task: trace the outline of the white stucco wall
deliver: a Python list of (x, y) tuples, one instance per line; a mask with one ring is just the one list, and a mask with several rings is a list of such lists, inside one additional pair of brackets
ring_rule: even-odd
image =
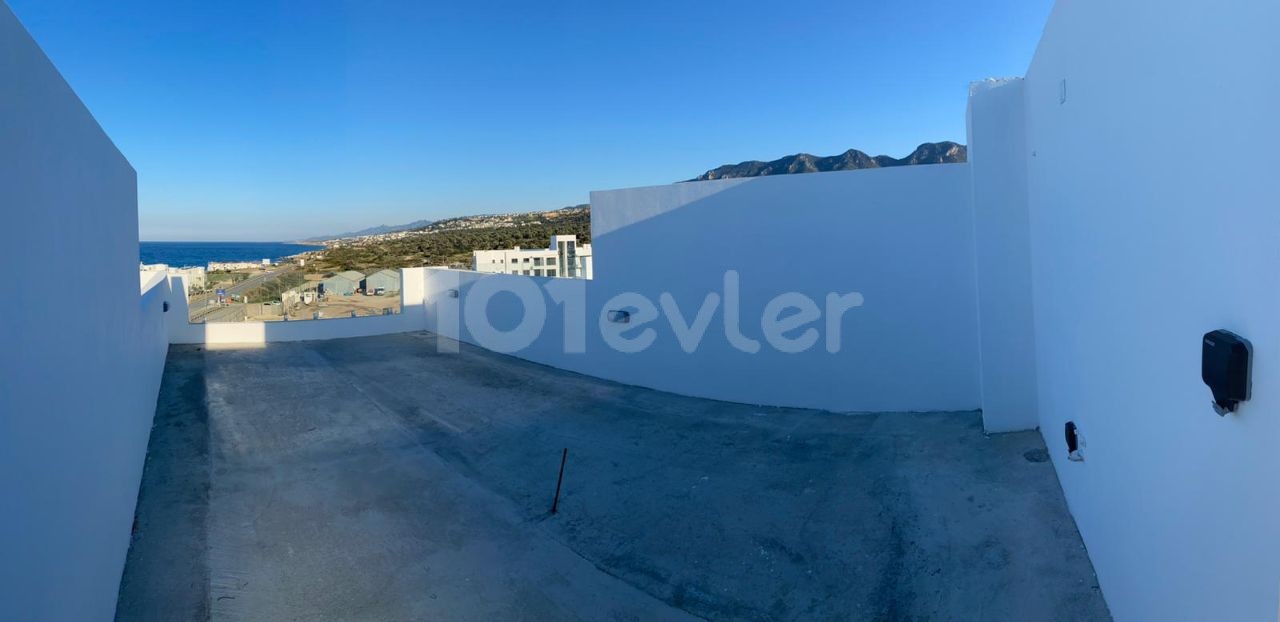
[[(1062, 0), (1056, 6), (1025, 80), (1030, 218), (1040, 420), (1067, 497), (1116, 620), (1275, 620), (1280, 604), (1280, 450), (1280, 278), (1280, 218), (1273, 146), (1280, 143), (1280, 77), (1279, 3), (1250, 0), (1191, 0), (1172, 4), (1134, 0)], [(1199, 378), (1201, 334), (1221, 327), (1251, 339), (1254, 348), (1253, 397), (1237, 414), (1219, 417), (1210, 408), (1210, 394)], [(1061, 432), (1066, 420), (1076, 420), (1087, 442), (1084, 463), (1067, 462)]]
[(1034, 429), (1038, 424), (1026, 171), (1025, 121), (1022, 79), (981, 81), (971, 85), (967, 118), (968, 134), (968, 159), (971, 176), (975, 231), (977, 292), (981, 329), (980, 336), (983, 419), (985, 428), (991, 432)]
[[(545, 333), (517, 355), (548, 364), (623, 382), (689, 395), (758, 404), (816, 407), (841, 411), (974, 409), (980, 406), (977, 363), (977, 320), (973, 265), (973, 235), (967, 165), (940, 165), (905, 168), (714, 181), (592, 193), (593, 243), (597, 270), (593, 281), (576, 285), (586, 298), (585, 353), (564, 353), (562, 305), (550, 305)], [(724, 274), (736, 270), (741, 284), (740, 329), (744, 337), (762, 342), (758, 353), (737, 350), (726, 337), (724, 303), (717, 308), (700, 346), (686, 355), (665, 316), (646, 326), (656, 332), (653, 344), (643, 352), (624, 354), (611, 349), (600, 336), (599, 315), (610, 298), (624, 292), (640, 293), (659, 306), (662, 293), (669, 293), (689, 323), (709, 293), (723, 293)], [(789, 292), (804, 294), (824, 308), (827, 294), (862, 293), (864, 304), (844, 314), (839, 352), (826, 351), (826, 314), (812, 325), (820, 332), (819, 344), (805, 352), (784, 354), (763, 340), (761, 321), (768, 300)], [(513, 296), (493, 298), (488, 309), (498, 325), (509, 326), (519, 321), (521, 307)], [(460, 279), (463, 308), (476, 275), (440, 273), (440, 280)], [(450, 334), (430, 319), (438, 301), (428, 276), (428, 328)], [(475, 341), (463, 325), (460, 337)], [(486, 278), (526, 278), (488, 274)]]
[(164, 293), (154, 288), (139, 298), (136, 174), (6, 6), (0, 2), (0, 208), (6, 219), (0, 230), (0, 265), (10, 274), (75, 274), (73, 296), (38, 287), (9, 287), (0, 324), (0, 508), (0, 616), (6, 620), (101, 621), (112, 620), (167, 343), (159, 310)]

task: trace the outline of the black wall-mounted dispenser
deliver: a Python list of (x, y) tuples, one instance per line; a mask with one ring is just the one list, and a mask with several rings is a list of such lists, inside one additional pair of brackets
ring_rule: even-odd
[(1083, 456), (1081, 453), (1081, 441), (1078, 428), (1074, 421), (1067, 421), (1064, 426), (1065, 430), (1065, 439), (1068, 451), (1068, 459), (1077, 462), (1083, 461)]
[(1215, 330), (1204, 335), (1202, 345), (1202, 380), (1211, 389), (1214, 399), (1213, 408), (1220, 416), (1236, 411), (1240, 402), (1248, 400), (1250, 396), (1252, 347), (1248, 341), (1226, 330)]

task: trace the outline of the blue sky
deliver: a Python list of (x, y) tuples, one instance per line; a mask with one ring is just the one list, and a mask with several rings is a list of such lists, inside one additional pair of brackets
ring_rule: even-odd
[(726, 163), (806, 152), (827, 156), (850, 148), (902, 157), (922, 141), (963, 140), (966, 87), (971, 80), (1024, 73), (1052, 4), (1050, 0), (763, 2), (467, 2), (116, 0), (6, 0), (138, 171), (141, 237), (152, 240), (286, 240), (365, 227), (466, 214), (547, 209), (586, 202), (590, 190), (669, 183)]

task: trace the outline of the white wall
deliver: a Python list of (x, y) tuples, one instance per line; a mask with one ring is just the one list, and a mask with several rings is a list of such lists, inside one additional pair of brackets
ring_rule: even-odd
[[(516, 354), (543, 363), (619, 381), (689, 395), (750, 403), (821, 408), (843, 411), (885, 411), (971, 409), (980, 407), (977, 362), (977, 319), (973, 265), (973, 227), (967, 165), (938, 165), (906, 168), (713, 181), (592, 193), (593, 245), (597, 269), (594, 281), (557, 286), (581, 289), (586, 299), (585, 353), (564, 353), (563, 307), (552, 304), (544, 335)], [(671, 293), (688, 323), (710, 292), (722, 292), (725, 271), (737, 270), (741, 285), (741, 333), (762, 343), (759, 353), (737, 351), (725, 336), (723, 304), (719, 307), (699, 348), (685, 354), (664, 316), (646, 327), (657, 331), (653, 345), (643, 352), (625, 355), (610, 348), (600, 336), (599, 317), (612, 295), (636, 291), (658, 304), (661, 293)], [(842, 346), (836, 354), (825, 350), (825, 316), (815, 324), (822, 336), (817, 346), (802, 353), (779, 353), (762, 340), (761, 317), (768, 300), (787, 291), (805, 294), (822, 306), (828, 293), (862, 293), (865, 304), (844, 314)], [(481, 279), (518, 277), (434, 271), (428, 278), (428, 329), (452, 333), (432, 319), (446, 304), (465, 303), (471, 287)], [(494, 298), (488, 311), (499, 326), (513, 326), (521, 316), (521, 307), (513, 296)], [(452, 288), (447, 284), (432, 285), (433, 278), (443, 282), (458, 278), (461, 297), (452, 303), (431, 293)], [(474, 342), (464, 323), (459, 336)]]
[(109, 621), (113, 615), (167, 343), (160, 312), (166, 290), (153, 288), (139, 298), (136, 174), (6, 6), (0, 2), (0, 205), (7, 222), (0, 229), (0, 265), (10, 274), (76, 274), (70, 296), (45, 288), (8, 288), (0, 326), (0, 550), (0, 618), (16, 620)]
[[(1064, 0), (1057, 4), (1025, 81), (1030, 219), (1040, 418), (1069, 504), (1097, 570), (1105, 596), (1117, 620), (1275, 620), (1280, 604), (1280, 281), (1280, 215), (1274, 146), (1280, 143), (1279, 2), (1255, 0), (1191, 0), (1175, 3), (1132, 0)], [(1251, 340), (1254, 348), (1253, 398), (1236, 414), (1219, 417), (1210, 408), (1210, 393), (1198, 377), (1202, 333), (1226, 327)], [(1076, 420), (1087, 440), (1084, 463), (1066, 462), (1061, 431), (1066, 420)], [(1059, 103), (1061, 81), (1066, 79), (1066, 102)]]
[(1038, 425), (1027, 196), (1024, 100), (1022, 79), (981, 81), (971, 84), (968, 111), (968, 156), (973, 200), (979, 312), (981, 320), (981, 358), (983, 425), (990, 432), (1032, 429)]

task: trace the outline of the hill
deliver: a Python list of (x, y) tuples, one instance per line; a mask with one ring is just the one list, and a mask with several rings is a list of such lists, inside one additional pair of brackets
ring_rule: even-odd
[(330, 241), (320, 253), (316, 264), (319, 269), (336, 271), (349, 270), (367, 271), (374, 268), (392, 268), (445, 265), (466, 268), (470, 268), (472, 251), (515, 247), (534, 248), (547, 247), (553, 234), (575, 234), (582, 243), (590, 243), (590, 213), (587, 204), (550, 211), (508, 214), (467, 216), (437, 221), (415, 230)]

